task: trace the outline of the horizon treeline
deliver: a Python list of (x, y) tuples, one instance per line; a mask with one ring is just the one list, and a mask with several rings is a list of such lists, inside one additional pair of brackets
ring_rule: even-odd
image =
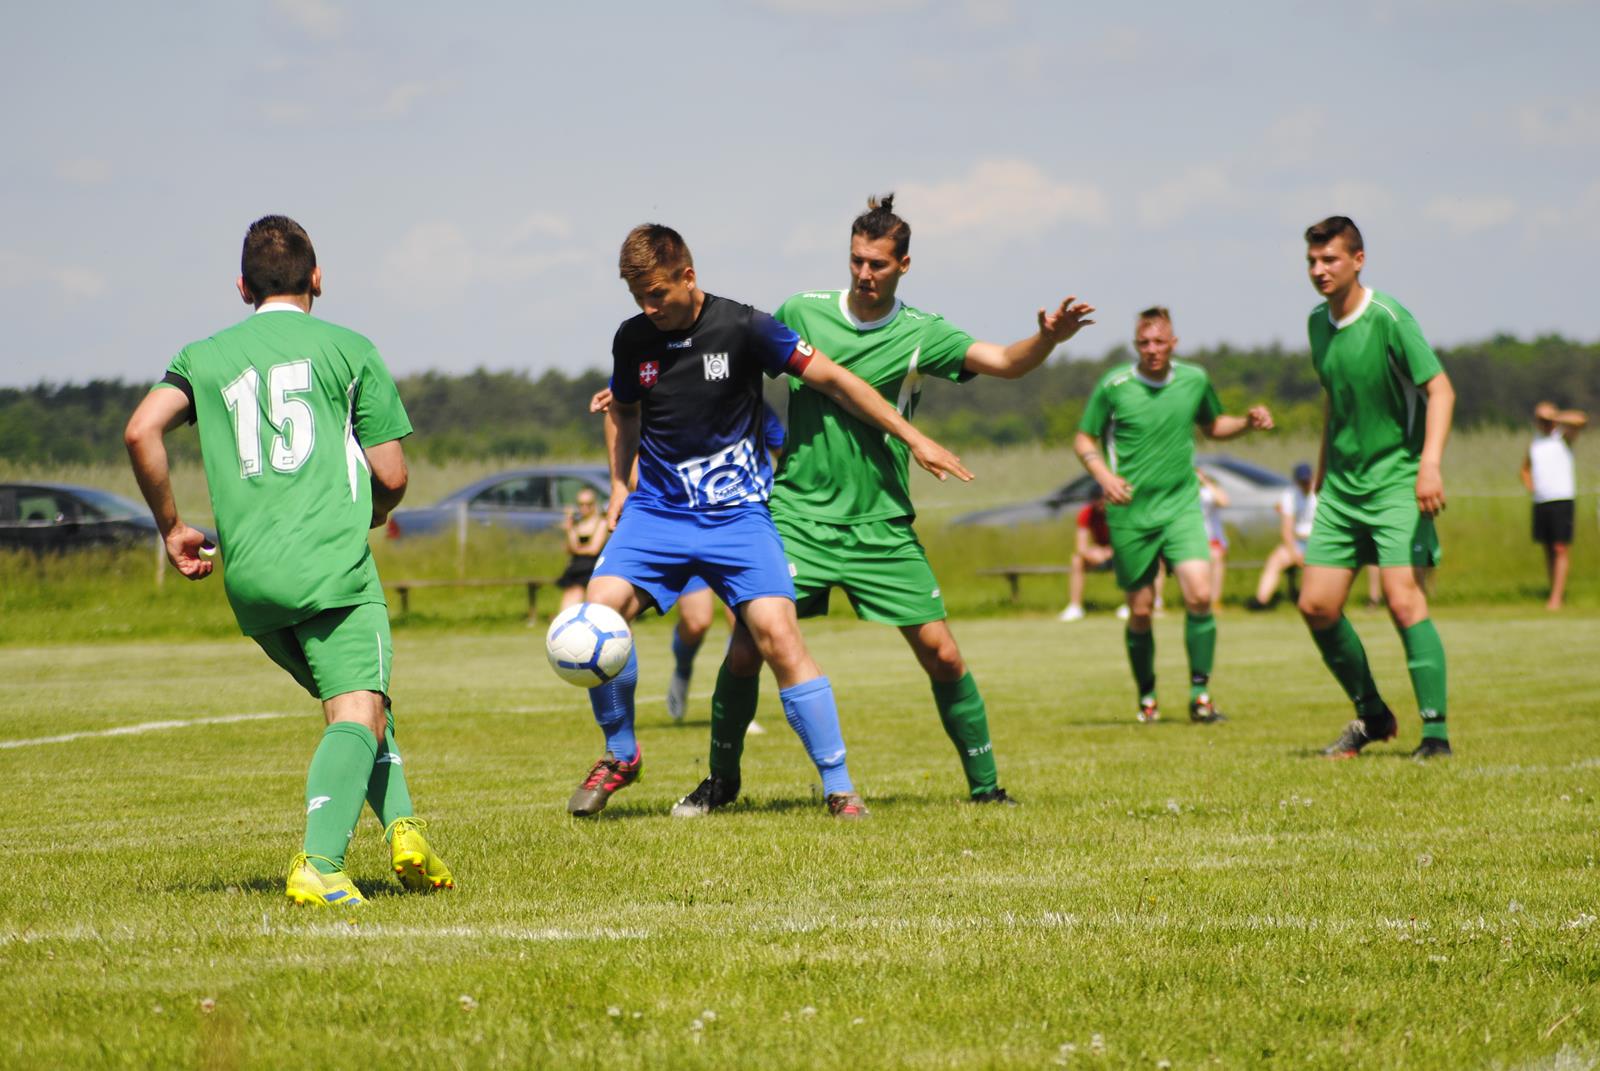
[[(479, 369), (461, 374), (430, 372), (398, 378), (398, 386), (416, 432), (406, 445), (412, 456), (434, 462), (463, 458), (603, 456), (602, 420), (588, 413), (588, 399), (607, 382), (603, 371), (528, 373)], [(1020, 380), (981, 378), (964, 385), (926, 380), (915, 420), (924, 431), (953, 448), (1070, 441), (1093, 383), (1111, 366), (1131, 363), (1135, 354), (1122, 344), (1097, 359), (1056, 359)], [(1600, 342), (1582, 343), (1551, 335), (1528, 341), (1504, 335), (1438, 351), (1457, 392), (1456, 427), (1524, 425), (1540, 400), (1590, 411), (1600, 410)], [(0, 458), (17, 465), (109, 462), (123, 459), (122, 428), (149, 385), (98, 379), (82, 385), (43, 383), (27, 388), (0, 388)], [(1271, 406), (1280, 429), (1312, 433), (1320, 427), (1322, 398), (1308, 353), (1276, 347), (1238, 349), (1225, 345), (1182, 354), (1179, 358), (1207, 368), (1226, 408), (1233, 413), (1258, 402)], [(174, 458), (198, 459), (198, 439), (191, 427), (168, 437)], [(767, 397), (784, 414), (784, 384), (768, 381)]]

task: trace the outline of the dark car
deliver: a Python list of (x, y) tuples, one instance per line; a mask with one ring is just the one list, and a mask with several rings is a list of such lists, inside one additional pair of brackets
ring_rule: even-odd
[(72, 485), (25, 482), (0, 483), (0, 548), (52, 552), (91, 547), (120, 547), (151, 543), (159, 538), (157, 526), (147, 506), (99, 489)]
[(434, 506), (395, 510), (390, 516), (386, 533), (392, 538), (448, 531), (459, 523), (464, 509), (468, 525), (501, 528), (530, 533), (560, 527), (565, 510), (573, 508), (581, 490), (592, 490), (603, 507), (610, 494), (609, 468), (602, 465), (540, 467), (507, 471), (488, 476), (447, 495)]
[[(1284, 491), (1293, 485), (1288, 477), (1258, 465), (1223, 454), (1199, 454), (1195, 465), (1225, 491), (1231, 504), (1221, 511), (1224, 522), (1243, 533), (1277, 531), (1279, 524), (1276, 508)], [(1070, 519), (1090, 500), (1095, 483), (1092, 476), (1085, 473), (1050, 494), (1036, 500), (963, 514), (951, 520), (949, 524), (1009, 527), (1020, 524)]]

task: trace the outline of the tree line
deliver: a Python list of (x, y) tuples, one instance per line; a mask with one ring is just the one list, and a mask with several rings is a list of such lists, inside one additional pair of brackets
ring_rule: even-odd
[[(430, 461), (489, 457), (602, 456), (602, 423), (586, 411), (589, 398), (607, 379), (602, 371), (529, 373), (479, 370), (458, 375), (430, 372), (401, 378), (397, 383), (416, 431), (407, 452)], [(1131, 363), (1135, 354), (1120, 345), (1096, 360), (1054, 360), (1020, 380), (981, 379), (964, 387), (926, 382), (916, 420), (929, 434), (955, 448), (1069, 441), (1093, 384), (1109, 367)], [(1438, 352), (1457, 390), (1456, 426), (1522, 426), (1541, 399), (1593, 412), (1600, 410), (1600, 345), (1547, 336), (1527, 341), (1504, 335)], [(19, 465), (116, 462), (124, 457), (121, 435), (124, 422), (148, 387), (112, 379), (86, 383), (0, 389), (0, 458)], [(1225, 405), (1233, 412), (1261, 400), (1270, 404), (1281, 429), (1314, 432), (1321, 422), (1321, 392), (1307, 353), (1274, 346), (1243, 350), (1225, 345), (1184, 354), (1182, 359), (1207, 367)], [(169, 450), (180, 459), (199, 458), (198, 439), (190, 429), (169, 437)], [(769, 382), (767, 395), (783, 413), (783, 386)]]

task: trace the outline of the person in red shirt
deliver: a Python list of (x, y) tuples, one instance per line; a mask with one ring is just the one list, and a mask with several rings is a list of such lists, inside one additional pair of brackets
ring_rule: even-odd
[(1069, 592), (1069, 603), (1057, 618), (1062, 622), (1080, 621), (1085, 615), (1082, 598), (1086, 574), (1089, 570), (1106, 571), (1112, 568), (1111, 536), (1107, 525), (1103, 490), (1097, 483), (1093, 488), (1091, 501), (1079, 511), (1076, 523), (1076, 543), (1071, 565)]

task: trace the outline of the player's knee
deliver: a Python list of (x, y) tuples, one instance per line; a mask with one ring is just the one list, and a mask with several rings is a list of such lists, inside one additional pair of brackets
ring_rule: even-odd
[(1185, 595), (1185, 606), (1188, 613), (1195, 615), (1204, 615), (1210, 612), (1212, 601), (1210, 588), (1202, 588)]
[(1313, 629), (1320, 629), (1330, 626), (1337, 621), (1341, 608), (1332, 604), (1327, 600), (1311, 593), (1303, 592), (1296, 604), (1300, 614)]
[(958, 647), (953, 640), (918, 649), (919, 660), (925, 671), (933, 680), (948, 682), (959, 680), (965, 674), (965, 665)]
[(1138, 633), (1147, 633), (1151, 631), (1153, 624), (1152, 609), (1131, 609), (1127, 621), (1129, 630)]

